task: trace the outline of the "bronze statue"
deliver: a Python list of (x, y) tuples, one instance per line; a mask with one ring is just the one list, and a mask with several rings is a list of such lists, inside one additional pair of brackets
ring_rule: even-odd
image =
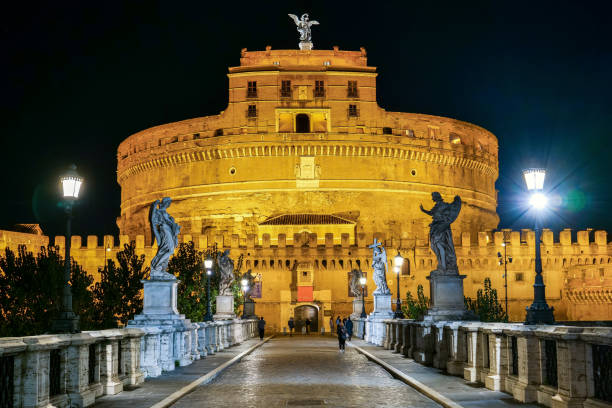
[(297, 26), (297, 30), (300, 34), (300, 42), (311, 42), (311, 25), (319, 25), (319, 22), (314, 20), (309, 20), (309, 15), (305, 13), (299, 18), (293, 14), (288, 14), (293, 20)]
[(430, 210), (425, 210), (421, 203), (420, 207), (421, 211), (433, 217), (433, 219), (430, 225), (430, 247), (437, 257), (438, 265), (436, 271), (443, 274), (458, 274), (457, 262), (450, 225), (454, 222), (459, 214), (461, 207), (461, 199), (457, 194), (454, 198), (453, 202), (449, 203), (444, 202), (439, 192), (432, 192), (432, 198), (435, 203), (434, 207)]

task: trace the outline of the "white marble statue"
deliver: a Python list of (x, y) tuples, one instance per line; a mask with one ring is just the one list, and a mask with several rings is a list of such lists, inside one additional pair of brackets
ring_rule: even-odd
[(309, 16), (306, 13), (301, 16), (300, 20), (296, 15), (292, 14), (288, 14), (294, 21), (297, 27), (297, 30), (300, 34), (300, 42), (311, 42), (311, 25), (319, 25), (319, 22), (314, 20), (309, 20)]
[(458, 195), (455, 196), (453, 202), (449, 203), (444, 202), (439, 192), (432, 192), (432, 198), (435, 203), (434, 207), (430, 210), (425, 210), (421, 204), (420, 209), (432, 217), (432, 222), (430, 225), (430, 247), (435, 254), (438, 262), (437, 271), (443, 274), (458, 274), (458, 268), (450, 224), (455, 221), (460, 211), (462, 202)]
[(373, 244), (368, 247), (373, 249), (373, 252), (372, 266), (373, 268), (373, 280), (377, 287), (373, 294), (376, 295), (386, 295), (391, 294), (387, 284), (386, 279), (387, 260), (386, 251), (381, 242), (380, 242), (375, 238)]
[(230, 250), (226, 250), (217, 258), (217, 263), (219, 267), (220, 275), (219, 290), (219, 294), (224, 296), (228, 296), (232, 295), (232, 286), (234, 279), (234, 262), (229, 256)]
[(181, 228), (166, 211), (172, 200), (168, 197), (164, 197), (161, 201), (157, 200), (152, 204), (150, 214), (151, 229), (155, 240), (158, 244), (157, 252), (151, 263), (151, 269), (150, 276), (151, 280), (172, 280), (176, 279), (174, 275), (167, 273), (168, 261), (178, 245), (178, 235)]

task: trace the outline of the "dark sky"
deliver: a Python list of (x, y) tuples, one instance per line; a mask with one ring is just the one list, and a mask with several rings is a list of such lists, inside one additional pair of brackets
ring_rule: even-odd
[(116, 180), (116, 147), (130, 134), (155, 125), (218, 113), (227, 105), (227, 67), (239, 64), (240, 49), (297, 48), (297, 32), (287, 13), (308, 13), (322, 24), (312, 29), (315, 48), (367, 49), (369, 64), (378, 67), (378, 102), (388, 110), (442, 115), (470, 122), (492, 131), (500, 141), (499, 208), (501, 227), (528, 228), (532, 222), (521, 214), (520, 203), (525, 197), (520, 169), (528, 165), (548, 168), (547, 188), (552, 191), (555, 208), (546, 217), (545, 225), (554, 229), (591, 227), (612, 230), (610, 128), (612, 116), (612, 31), (610, 2), (491, 1), (487, 2), (451, 1), (306, 2), (110, 1), (56, 2), (14, 2), (11, 7), (3, 6), (0, 37), (1, 169), (4, 193), (0, 202), (0, 228), (20, 222), (41, 223), (47, 235), (64, 234), (64, 220), (58, 206), (57, 176), (73, 161), (87, 182), (73, 228), (77, 234), (119, 234), (114, 220), (119, 214), (120, 190)]

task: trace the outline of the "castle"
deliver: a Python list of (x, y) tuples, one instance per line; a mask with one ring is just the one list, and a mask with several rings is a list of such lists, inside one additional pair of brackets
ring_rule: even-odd
[[(72, 256), (92, 275), (127, 242), (135, 239), (138, 251), (149, 260), (154, 256), (148, 219), (151, 202), (167, 195), (174, 200), (169, 212), (182, 227), (180, 241), (192, 241), (202, 250), (213, 244), (230, 250), (233, 258), (244, 255), (244, 267), (262, 275), (261, 298), (256, 299), (258, 312), (276, 329), (283, 327), (290, 316), (308, 316), (321, 326), (332, 316), (351, 314), (353, 298), (348, 291), (349, 271), (359, 268), (367, 273), (369, 294), (374, 288), (371, 278), (371, 249), (366, 248), (377, 238), (383, 241), (389, 256), (388, 286), (396, 297), (397, 286), (391, 259), (398, 251), (405, 259), (400, 275), (400, 297), (422, 285), (428, 293), (427, 277), (437, 262), (427, 243), (430, 218), (421, 212), (418, 206), (431, 207), (431, 193), (438, 190), (447, 201), (460, 194), (464, 206), (453, 228), (460, 274), (466, 274), (465, 295), (473, 297), (488, 276), (503, 302), (504, 292), (503, 268), (497, 263), (503, 242), (513, 261), (508, 267), (508, 290), (510, 319), (522, 320), (533, 297), (534, 263), (534, 232), (529, 230), (491, 232), (498, 227), (496, 180), (498, 176), (498, 144), (495, 136), (483, 128), (453, 119), (420, 114), (388, 112), (376, 104), (376, 68), (367, 65), (366, 51), (318, 50), (273, 50), (267, 46), (265, 51), (242, 51), (239, 66), (229, 68), (229, 105), (220, 114), (158, 126), (129, 136), (118, 148), (117, 180), (121, 187), (121, 213), (117, 220), (121, 235), (118, 243), (108, 235), (100, 245), (96, 236), (72, 238)], [(599, 320), (612, 318), (612, 286), (611, 249), (605, 231), (580, 231), (573, 243), (570, 230), (563, 230), (555, 243), (551, 231), (544, 231), (542, 252), (547, 298), (558, 320)], [(28, 238), (1, 231), (0, 247), (31, 241), (33, 250), (42, 238)], [(63, 237), (56, 237), (54, 243), (63, 248)], [(371, 297), (365, 301), (369, 312)]]

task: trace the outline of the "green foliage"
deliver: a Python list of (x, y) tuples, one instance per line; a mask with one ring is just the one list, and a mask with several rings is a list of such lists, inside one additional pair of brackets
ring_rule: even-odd
[(125, 325), (129, 319), (142, 311), (143, 304), (141, 280), (146, 279), (149, 273), (149, 267), (144, 267), (145, 259), (144, 255), (138, 256), (135, 251), (135, 242), (124, 245), (124, 250), (117, 253), (117, 264), (112, 260), (108, 260), (104, 268), (100, 270), (101, 280), (94, 285), (93, 292), (95, 300), (94, 323), (97, 328), (116, 328), (118, 323)]
[(189, 242), (180, 244), (178, 251), (170, 260), (168, 266), (168, 272), (175, 275), (179, 281), (177, 298), (178, 310), (193, 322), (201, 322), (206, 311), (206, 274), (202, 267), (203, 252), (195, 250), (194, 242)]
[(491, 288), (491, 282), (489, 278), (485, 278), (484, 283), (484, 289), (478, 289), (476, 302), (468, 297), (464, 297), (464, 301), (466, 309), (470, 310), (477, 314), (481, 322), (508, 322), (507, 316), (500, 302), (498, 301), (497, 290)]
[(429, 307), (429, 298), (424, 295), (424, 291), (423, 287), (420, 283), (417, 288), (417, 297), (415, 300), (412, 296), (411, 292), (407, 290), (406, 299), (402, 306), (402, 310), (405, 316), (410, 319), (421, 320), (427, 311)]
[[(0, 255), (0, 337), (13, 336), (23, 336), (41, 334), (49, 331), (54, 318), (61, 308), (64, 273), (64, 261), (55, 246), (42, 247), (40, 253), (36, 256), (26, 250), (25, 246), (19, 246), (16, 254), (8, 248), (5, 249), (4, 256)], [(92, 294), (89, 288), (93, 281), (92, 277), (83, 271), (81, 267), (73, 260), (71, 265), (72, 279), (73, 311), (81, 317), (81, 326), (88, 329), (91, 325), (91, 314)]]

